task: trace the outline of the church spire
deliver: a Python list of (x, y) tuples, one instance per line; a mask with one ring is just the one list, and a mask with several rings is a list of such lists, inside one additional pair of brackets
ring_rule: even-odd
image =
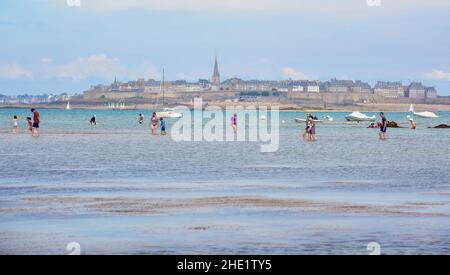
[(215, 56), (214, 70), (213, 73), (211, 81), (211, 88), (216, 91), (220, 90), (220, 75), (218, 65), (217, 56)]
[(215, 60), (214, 71), (213, 76), (217, 76), (221, 75), (219, 73), (218, 65), (217, 56), (215, 56)]

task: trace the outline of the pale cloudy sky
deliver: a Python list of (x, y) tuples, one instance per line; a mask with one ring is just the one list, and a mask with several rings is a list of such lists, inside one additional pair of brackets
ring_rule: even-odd
[(372, 84), (378, 80), (404, 81), (417, 80), (436, 86), (440, 94), (450, 95), (450, 1), (435, 0), (427, 1), (395, 0), (141, 0), (1, 0), (0, 8), (0, 94), (81, 92), (93, 84), (112, 82), (115, 76), (122, 80), (131, 80), (139, 77), (160, 78), (163, 66), (166, 70), (168, 78), (193, 80), (211, 77), (214, 55), (218, 55), (222, 78), (237, 76), (246, 79), (273, 79), (304, 78), (326, 80), (333, 77), (349, 79), (362, 79)]

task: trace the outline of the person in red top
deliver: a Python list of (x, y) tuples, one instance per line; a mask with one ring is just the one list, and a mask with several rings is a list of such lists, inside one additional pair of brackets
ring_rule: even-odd
[(35, 136), (39, 136), (39, 130), (40, 116), (38, 111), (33, 108), (32, 107), (31, 111), (33, 114), (33, 118), (32, 135)]

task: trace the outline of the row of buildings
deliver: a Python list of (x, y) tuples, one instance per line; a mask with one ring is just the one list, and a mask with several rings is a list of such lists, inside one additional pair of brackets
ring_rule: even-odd
[(418, 99), (437, 98), (437, 90), (433, 87), (429, 87), (425, 86), (420, 82), (413, 82), (407, 86), (405, 86), (400, 82), (383, 82), (379, 81), (375, 86), (373, 90), (374, 94), (382, 96), (388, 98), (404, 98), (402, 97)]
[[(323, 92), (336, 93), (370, 93), (387, 98), (407, 98), (424, 99), (437, 97), (437, 92), (435, 88), (425, 86), (420, 82), (413, 82), (409, 85), (405, 85), (401, 82), (392, 82), (378, 81), (373, 88), (369, 83), (358, 80), (341, 80), (333, 79), (325, 82), (304, 80), (305, 81), (287, 80), (278, 81), (272, 80), (244, 80), (237, 78), (231, 78), (219, 83), (215, 83), (206, 79), (201, 79), (196, 82), (189, 82), (185, 80), (167, 81), (163, 82), (165, 91), (180, 92), (224, 91), (251, 92), (277, 92), (300, 93), (319, 93)], [(91, 87), (91, 91), (106, 92), (160, 92), (163, 86), (162, 82), (152, 79), (146, 80), (140, 79), (136, 81), (131, 81), (124, 83), (116, 80), (110, 85), (100, 85)]]
[(244, 80), (237, 78), (231, 78), (221, 82), (218, 62), (216, 56), (211, 80), (205, 79), (200, 79), (195, 82), (189, 82), (185, 80), (167, 81), (163, 82), (152, 79), (138, 79), (137, 81), (121, 82), (116, 79), (111, 85), (99, 85), (91, 87), (90, 91), (107, 92), (160, 92), (163, 86), (166, 91), (178, 92), (226, 91), (245, 92), (277, 92), (300, 93), (318, 93), (322, 92), (339, 93), (370, 93), (387, 98), (405, 98), (424, 99), (437, 97), (437, 90), (433, 87), (428, 87), (419, 82), (413, 82), (408, 85), (403, 85), (402, 82), (394, 82), (378, 81), (373, 88), (369, 83), (358, 80), (344, 80), (332, 79), (326, 82), (305, 80), (284, 80), (280, 81), (270, 80)]
[(58, 95), (46, 95), (48, 94), (40, 95), (19, 95), (11, 96), (1, 95), (0, 93), (0, 104), (47, 104), (51, 103), (67, 101), (70, 100), (71, 96), (65, 93)]

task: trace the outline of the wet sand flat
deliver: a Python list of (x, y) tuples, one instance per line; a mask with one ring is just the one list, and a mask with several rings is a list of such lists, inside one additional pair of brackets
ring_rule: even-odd
[[(278, 152), (261, 153), (259, 144), (250, 142), (175, 142), (170, 137), (150, 136), (148, 125), (138, 125), (136, 118), (139, 113), (147, 114), (145, 110), (117, 112), (102, 110), (95, 111), (99, 122), (96, 127), (88, 125), (91, 111), (40, 110), (43, 121), (41, 138), (31, 138), (25, 131), (15, 136), (8, 131), (11, 110), (0, 109), (0, 118), (0, 158), (0, 254), (69, 254), (65, 247), (72, 242), (79, 243), (84, 254), (368, 254), (367, 243), (379, 242), (382, 254), (450, 254), (450, 217), (450, 146), (450, 131), (426, 128), (431, 125), (450, 122), (450, 112), (440, 112), (437, 120), (417, 120), (418, 127), (415, 131), (405, 128), (388, 130), (389, 138), (386, 142), (378, 140), (378, 131), (361, 124), (345, 124), (345, 113), (319, 113), (334, 117), (334, 122), (317, 125), (318, 142), (308, 143), (299, 138), (305, 125), (294, 122), (295, 118), (306, 114), (295, 112), (280, 112), (280, 142)], [(388, 119), (407, 124), (406, 113), (387, 113)], [(27, 116), (29, 110), (13, 109), (21, 117)], [(169, 130), (174, 121), (168, 120)]]

